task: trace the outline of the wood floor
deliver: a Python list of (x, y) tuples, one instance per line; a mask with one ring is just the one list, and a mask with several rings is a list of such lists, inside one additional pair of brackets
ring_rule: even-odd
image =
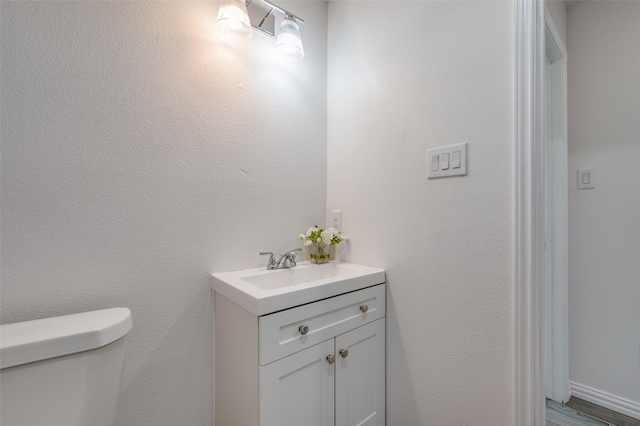
[(640, 426), (640, 420), (635, 419), (616, 412), (577, 398), (572, 398), (567, 402), (566, 406), (597, 418), (616, 426)]
[(610, 424), (592, 417), (573, 409), (551, 400), (547, 399), (546, 404), (546, 426), (609, 426)]
[(575, 398), (571, 398), (569, 402), (565, 405), (549, 400), (546, 401), (546, 426), (640, 426), (640, 421), (585, 401)]

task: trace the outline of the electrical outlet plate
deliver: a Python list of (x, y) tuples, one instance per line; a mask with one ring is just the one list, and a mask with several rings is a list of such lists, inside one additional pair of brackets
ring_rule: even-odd
[(463, 176), (467, 174), (467, 148), (468, 142), (437, 148), (427, 149), (427, 175), (428, 179), (456, 176)]
[(340, 232), (342, 228), (342, 217), (341, 210), (333, 210), (332, 213), (332, 227), (336, 228)]

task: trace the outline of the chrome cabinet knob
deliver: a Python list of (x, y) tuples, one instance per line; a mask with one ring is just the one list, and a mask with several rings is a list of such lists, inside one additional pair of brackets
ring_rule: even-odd
[(360, 306), (360, 310), (364, 313), (366, 313), (367, 312), (369, 308), (368, 309), (368, 305), (364, 304)]
[(341, 349), (339, 352), (342, 357), (342, 358), (346, 358), (347, 357), (349, 353), (348, 349)]
[(310, 328), (306, 325), (302, 325), (299, 327), (299, 331), (302, 335), (306, 335), (308, 333), (309, 329)]
[(326, 358), (329, 364), (334, 364), (335, 360), (335, 356), (332, 354), (331, 354), (326, 357)]

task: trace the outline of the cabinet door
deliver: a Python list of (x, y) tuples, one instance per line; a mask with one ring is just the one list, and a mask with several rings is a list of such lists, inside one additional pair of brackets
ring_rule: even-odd
[(259, 374), (260, 426), (328, 426), (334, 426), (334, 379), (335, 365), (327, 360), (327, 355), (334, 355), (334, 339), (331, 339), (259, 368)]
[[(385, 424), (385, 319), (383, 318), (336, 337), (336, 426), (377, 426)], [(348, 353), (340, 353), (341, 350), (348, 350)]]

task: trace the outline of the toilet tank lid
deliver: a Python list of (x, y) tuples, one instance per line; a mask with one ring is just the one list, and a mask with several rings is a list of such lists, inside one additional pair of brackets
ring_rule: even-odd
[(132, 327), (131, 311), (127, 308), (119, 307), (56, 317), (9, 324), (0, 325), (0, 369), (89, 350), (106, 345), (120, 338), (128, 333)]

